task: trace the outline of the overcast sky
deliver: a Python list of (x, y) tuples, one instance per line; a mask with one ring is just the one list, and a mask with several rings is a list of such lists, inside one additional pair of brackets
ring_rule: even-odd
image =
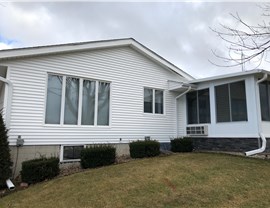
[(229, 14), (238, 12), (241, 17), (248, 22), (253, 23), (257, 23), (261, 16), (261, 11), (256, 3), (247, 3), (239, 2), (235, 3), (199, 2), (188, 3), (184, 2), (172, 2), (168, 3), (154, 2), (129, 2), (109, 3), (83, 2), (79, 3), (65, 2), (35, 3), (9, 3), (0, 1), (0, 49), (23, 47), (74, 42), (123, 38), (131, 37), (135, 39), (196, 78), (216, 75), (230, 72), (241, 71), (240, 66), (236, 69), (224, 68), (217, 67), (211, 64), (208, 60), (217, 61), (210, 49), (218, 51), (222, 54), (227, 52), (225, 45), (208, 27), (219, 28), (219, 23), (224, 23), (234, 27), (238, 27)]

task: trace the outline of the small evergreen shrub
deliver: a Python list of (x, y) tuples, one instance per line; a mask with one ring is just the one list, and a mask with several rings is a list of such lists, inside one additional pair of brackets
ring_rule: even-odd
[(22, 168), (21, 173), (22, 181), (30, 184), (39, 182), (43, 181), (47, 179), (50, 179), (58, 175), (60, 170), (59, 167), (59, 159), (55, 157), (50, 157), (52, 158), (44, 158), (36, 159), (25, 161), (22, 164)]
[(9, 145), (7, 133), (8, 131), (6, 128), (4, 121), (3, 122), (2, 112), (0, 112), (0, 188), (2, 188), (6, 186), (6, 180), (10, 178), (12, 174), (12, 168), (11, 170), (12, 165), (12, 161), (11, 161)]
[(130, 156), (133, 158), (138, 158), (151, 157), (158, 156), (160, 153), (160, 143), (157, 141), (152, 140), (148, 141), (149, 140), (143, 141), (138, 141), (140, 140), (132, 142), (129, 144), (130, 152)]
[(171, 151), (174, 152), (192, 152), (193, 148), (193, 142), (191, 138), (187, 138), (188, 137), (184, 138), (178, 138), (171, 140)]
[(116, 148), (110, 145), (94, 145), (96, 146), (91, 146), (86, 148), (81, 151), (81, 167), (85, 169), (88, 168), (93, 168), (103, 166), (110, 165), (114, 163), (116, 158)]

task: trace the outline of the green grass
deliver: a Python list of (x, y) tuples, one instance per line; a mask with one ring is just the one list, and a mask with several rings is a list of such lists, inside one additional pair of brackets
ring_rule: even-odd
[(40, 207), (55, 207), (59, 208), (64, 207), (133, 207), (205, 207), (270, 207), (270, 161), (219, 154), (197, 153), (186, 153), (184, 154), (177, 154), (165, 157), (135, 160), (127, 163), (95, 169), (56, 179), (46, 182), (34, 185), (25, 190), (16, 192), (0, 199), (0, 207)]

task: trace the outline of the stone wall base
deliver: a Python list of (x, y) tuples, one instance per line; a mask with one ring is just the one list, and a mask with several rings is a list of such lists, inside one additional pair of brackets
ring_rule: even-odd
[[(259, 138), (205, 138), (193, 137), (193, 142), (194, 148), (195, 150), (204, 151), (218, 151), (237, 152), (244, 152), (260, 148), (261, 146), (261, 139)], [(266, 152), (270, 152), (270, 138), (267, 138), (267, 147)]]

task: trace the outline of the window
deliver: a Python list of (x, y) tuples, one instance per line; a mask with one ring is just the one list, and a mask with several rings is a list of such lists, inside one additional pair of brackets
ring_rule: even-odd
[(48, 78), (47, 96), (46, 115), (45, 123), (56, 124), (60, 124), (61, 103), (62, 95), (62, 85), (63, 77), (61, 76), (53, 75), (49, 75)]
[(266, 82), (259, 83), (260, 101), (261, 113), (261, 117), (262, 121), (270, 121), (270, 82), (268, 81), (264, 81)]
[(83, 89), (82, 108), (82, 117), (81, 124), (84, 125), (94, 125), (95, 106), (95, 93), (96, 87), (95, 89), (96, 82), (94, 81), (84, 80), (83, 83)]
[(148, 113), (163, 114), (164, 112), (164, 93), (162, 90), (158, 90), (154, 89), (144, 88), (144, 113)]
[(53, 124), (76, 125), (109, 125), (110, 109), (110, 83), (104, 82), (87, 80), (82, 78), (76, 78), (67, 76), (51, 75), (49, 73), (48, 77), (47, 98), (45, 120), (45, 124)]
[(97, 120), (98, 125), (109, 125), (109, 110), (110, 88), (110, 84), (108, 83), (103, 82), (99, 82), (98, 99), (98, 122)]
[(239, 82), (231, 83), (218, 86), (215, 87), (216, 105), (217, 118), (217, 122), (223, 122), (242, 121), (246, 121), (248, 120), (247, 115), (246, 96), (245, 87), (245, 81), (241, 81)]
[(188, 124), (211, 123), (210, 114), (210, 104), (209, 93), (209, 89), (202, 89), (204, 90), (200, 90), (188, 93), (187, 96), (187, 104), (188, 120)]
[(65, 124), (72, 124), (76, 125), (78, 122), (78, 110), (79, 92), (79, 79), (75, 78), (67, 77), (66, 80), (65, 102), (64, 123)]
[(62, 155), (63, 161), (68, 160), (78, 160), (80, 159), (80, 155), (82, 150), (84, 147), (85, 146), (63, 146)]

